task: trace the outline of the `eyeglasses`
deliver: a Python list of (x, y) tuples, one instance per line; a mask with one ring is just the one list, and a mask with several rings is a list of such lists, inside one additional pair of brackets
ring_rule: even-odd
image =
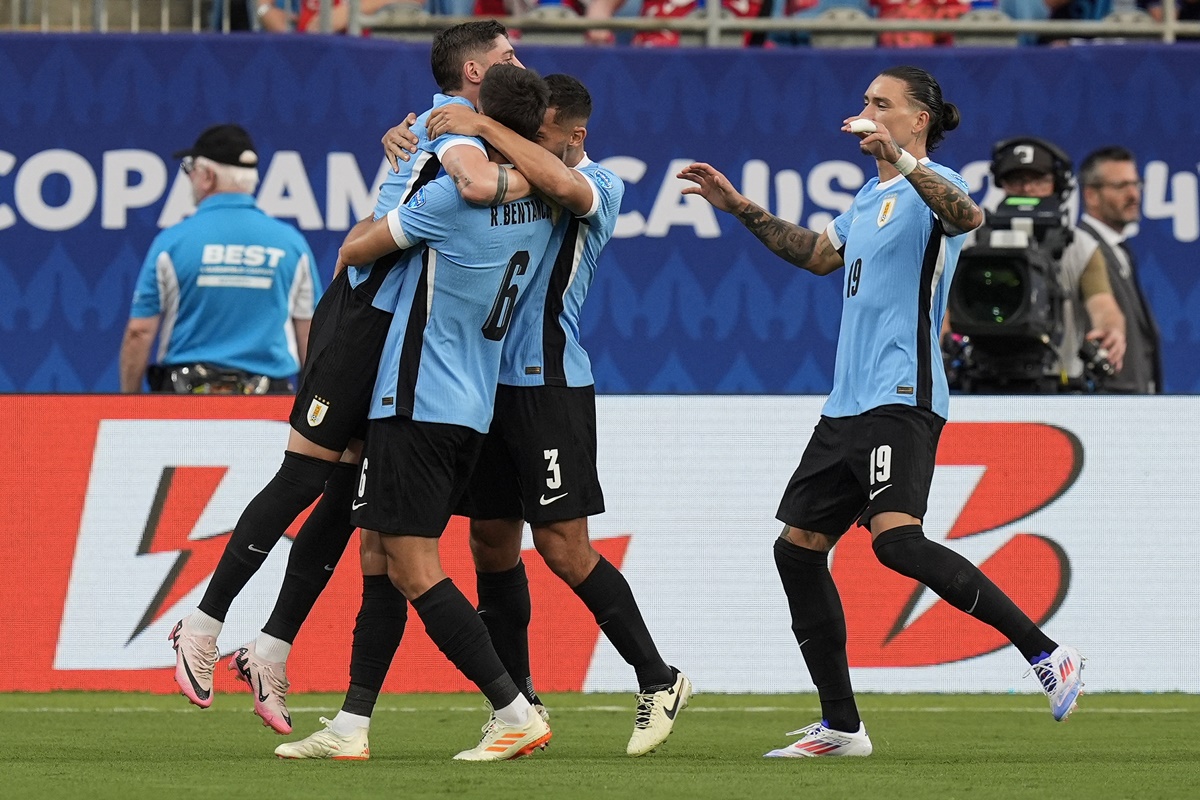
[(1130, 180), (1132, 181), (1110, 182), (1096, 182), (1089, 185), (1096, 188), (1108, 188), (1117, 191), (1122, 191), (1131, 188), (1135, 188), (1139, 190), (1143, 188), (1144, 182), (1140, 180)]
[(196, 168), (196, 162), (194, 156), (186, 156), (182, 158), (180, 165), (180, 170), (186, 175), (191, 175)]

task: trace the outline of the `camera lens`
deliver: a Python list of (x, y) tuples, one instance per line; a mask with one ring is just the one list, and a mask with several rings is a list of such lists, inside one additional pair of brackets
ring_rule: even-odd
[(955, 282), (960, 284), (959, 289), (963, 307), (973, 322), (1001, 325), (1011, 321), (1021, 308), (1026, 298), (1023, 271), (1002, 260), (989, 263), (973, 264), (955, 276)]

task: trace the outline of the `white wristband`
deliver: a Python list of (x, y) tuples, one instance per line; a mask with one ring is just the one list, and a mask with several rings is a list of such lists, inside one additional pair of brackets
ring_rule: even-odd
[(907, 176), (916, 169), (919, 163), (917, 159), (911, 154), (901, 148), (901, 154), (897, 161), (893, 162), (893, 165), (902, 176)]

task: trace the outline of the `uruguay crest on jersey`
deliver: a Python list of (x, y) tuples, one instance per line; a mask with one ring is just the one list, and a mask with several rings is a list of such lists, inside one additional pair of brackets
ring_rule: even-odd
[(326, 412), (328, 411), (329, 405), (319, 398), (314, 398), (308, 411), (307, 418), (308, 424), (312, 427), (318, 426), (323, 422)]
[(882, 201), (879, 213), (877, 219), (877, 226), (882, 227), (891, 219), (896, 203), (898, 195), (894, 193), (885, 197)]

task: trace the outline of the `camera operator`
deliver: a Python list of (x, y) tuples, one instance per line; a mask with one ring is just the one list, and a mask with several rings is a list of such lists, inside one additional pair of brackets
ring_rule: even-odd
[[(1070, 158), (1053, 143), (1034, 137), (1021, 137), (998, 142), (993, 149), (991, 172), (996, 183), (1005, 193), (1004, 205), (1013, 206), (1015, 197), (1042, 200), (1049, 212), (1055, 212), (1055, 240), (1039, 243), (1048, 250), (1052, 275), (1046, 279), (1056, 282), (1061, 299), (1061, 324), (1056, 323), (1038, 352), (1045, 353), (1046, 345), (1053, 348), (1053, 358), (1047, 358), (1041, 368), (1045, 381), (1022, 381), (1027, 375), (1001, 376), (999, 383), (1004, 390), (1053, 391), (1091, 391), (1108, 376), (1121, 369), (1125, 351), (1125, 319), (1115, 298), (1109, 279), (1103, 254), (1094, 236), (1068, 223), (1062, 211), (1075, 185)], [(974, 382), (975, 387), (995, 388), (995, 381)], [(962, 257), (969, 262), (969, 251), (974, 242), (968, 242)], [(961, 382), (968, 391), (972, 390), (971, 380)], [(1000, 214), (988, 214), (989, 226)], [(1083, 347), (1088, 363), (1080, 356)], [(1003, 377), (1017, 378), (1009, 384)], [(1002, 347), (993, 341), (989, 348)], [(976, 352), (981, 359), (987, 354)]]

